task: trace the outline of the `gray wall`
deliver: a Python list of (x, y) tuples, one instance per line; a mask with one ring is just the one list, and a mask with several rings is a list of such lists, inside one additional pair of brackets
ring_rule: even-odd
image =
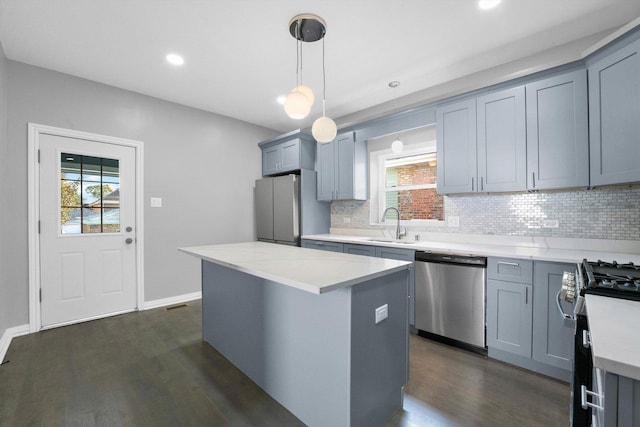
[[(254, 240), (253, 185), (261, 170), (261, 155), (257, 142), (276, 136), (278, 132), (243, 122), (67, 75), (8, 60), (7, 137), (4, 158), (8, 159), (4, 173), (11, 178), (10, 184), (3, 180), (3, 192), (8, 189), (10, 205), (4, 204), (2, 242), (10, 242), (11, 248), (2, 258), (12, 267), (3, 277), (0, 293), (10, 304), (7, 311), (8, 327), (28, 323), (27, 180), (27, 123), (29, 122), (143, 141), (144, 147), (145, 302), (200, 291), (200, 267), (197, 259), (176, 251), (181, 246)], [(163, 208), (149, 208), (149, 197), (163, 197)]]
[(7, 237), (7, 231), (10, 227), (10, 223), (7, 221), (6, 214), (9, 208), (8, 199), (8, 184), (9, 180), (6, 172), (8, 163), (6, 154), (7, 148), (7, 128), (6, 124), (7, 110), (7, 61), (0, 43), (0, 338), (4, 334), (5, 330), (12, 325), (9, 316), (8, 311), (11, 305), (9, 297), (9, 284), (7, 270), (7, 262), (10, 246), (10, 241)]

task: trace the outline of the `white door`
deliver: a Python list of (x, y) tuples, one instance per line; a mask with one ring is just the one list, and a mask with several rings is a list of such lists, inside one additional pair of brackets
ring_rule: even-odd
[(39, 188), (41, 316), (41, 328), (63, 325), (133, 310), (137, 307), (135, 210), (136, 204), (135, 147), (49, 134), (40, 134), (40, 167)]

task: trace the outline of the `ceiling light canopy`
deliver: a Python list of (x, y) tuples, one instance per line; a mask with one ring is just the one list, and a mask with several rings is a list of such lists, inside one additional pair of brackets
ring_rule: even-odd
[(478, 7), (483, 10), (487, 10), (492, 9), (498, 6), (501, 2), (501, 0), (479, 0), (478, 3)]
[(169, 53), (171, 54), (166, 55), (166, 60), (171, 64), (176, 66), (180, 66), (184, 64), (184, 60), (182, 56), (179, 55), (174, 53)]

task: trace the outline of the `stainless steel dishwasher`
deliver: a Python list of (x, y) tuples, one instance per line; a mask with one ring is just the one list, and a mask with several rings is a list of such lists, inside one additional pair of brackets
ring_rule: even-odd
[(436, 253), (416, 251), (415, 260), (415, 325), (418, 330), (419, 335), (481, 353), (486, 353), (485, 322), (486, 267), (487, 257)]

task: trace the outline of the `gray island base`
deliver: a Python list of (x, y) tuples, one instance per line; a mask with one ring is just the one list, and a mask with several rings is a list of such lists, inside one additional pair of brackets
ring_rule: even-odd
[[(382, 426), (402, 405), (402, 390), (408, 379), (408, 263), (346, 254), (332, 254), (322, 251), (257, 242), (180, 249), (202, 259), (202, 338), (230, 361), (252, 380), (308, 426)], [(289, 255), (290, 274), (283, 272), (282, 281), (272, 280), (275, 272), (249, 268), (250, 258), (256, 255), (256, 265), (261, 264), (270, 250), (276, 262), (282, 262), (284, 255)], [(314, 275), (310, 285), (321, 283), (316, 292), (305, 286), (297, 286), (305, 274)], [(376, 323), (376, 309), (387, 305), (388, 317)], [(233, 259), (233, 252), (242, 252), (241, 245), (246, 245), (246, 260)], [(233, 246), (225, 257), (222, 246)]]

